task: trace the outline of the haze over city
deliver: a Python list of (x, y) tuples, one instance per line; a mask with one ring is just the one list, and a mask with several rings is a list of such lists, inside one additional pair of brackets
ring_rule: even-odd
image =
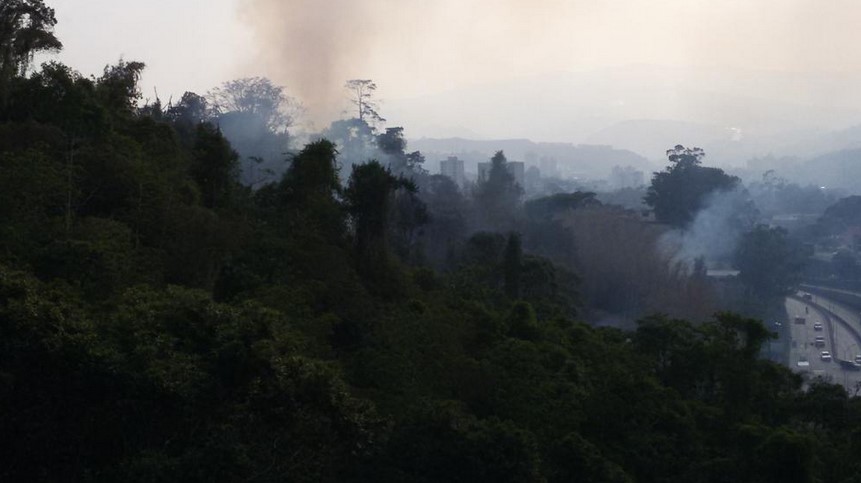
[(861, 477), (861, 59), (861, 3), (852, 0), (0, 0), (0, 481), (475, 483), (661, 482), (850, 483)]
[[(861, 60), (850, 48), (861, 40), (854, 21), (861, 13), (861, 4), (847, 0), (824, 2), (785, 0), (711, 2), (695, 0), (527, 1), (384, 1), (236, 0), (153, 2), (59, 0), (55, 6), (66, 48), (58, 58), (76, 63), (84, 73), (99, 73), (104, 59), (146, 59), (148, 66), (142, 83), (145, 98), (177, 99), (185, 90), (205, 91), (232, 77), (261, 75), (270, 77), (306, 106), (305, 124), (320, 126), (340, 116), (349, 104), (341, 85), (348, 78), (373, 78), (390, 124), (408, 126), (408, 137), (521, 138), (543, 141), (606, 144), (632, 148), (653, 160), (661, 157), (618, 123), (629, 121), (677, 121), (696, 138), (689, 141), (731, 156), (716, 163), (742, 165), (746, 157), (786, 151), (788, 145), (808, 136), (861, 123)], [(752, 143), (734, 150), (731, 140)], [(89, 22), (100, 19), (97, 29)]]

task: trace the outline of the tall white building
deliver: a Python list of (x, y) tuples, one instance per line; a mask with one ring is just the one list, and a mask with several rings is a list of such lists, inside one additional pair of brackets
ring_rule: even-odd
[(452, 156), (447, 159), (440, 162), (440, 173), (443, 175), (448, 177), (458, 185), (458, 187), (463, 187), (465, 180), (464, 162), (456, 157)]

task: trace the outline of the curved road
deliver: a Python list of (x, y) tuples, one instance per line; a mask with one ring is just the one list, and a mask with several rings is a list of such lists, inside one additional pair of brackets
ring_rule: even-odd
[[(791, 368), (810, 377), (824, 377), (834, 383), (843, 385), (850, 394), (856, 394), (861, 381), (861, 370), (845, 369), (837, 359), (854, 360), (856, 355), (861, 355), (861, 335), (841, 316), (849, 314), (842, 314), (832, 302), (822, 297), (814, 297), (810, 300), (791, 297), (786, 299), (786, 307), (791, 341), (789, 363)], [(825, 338), (825, 347), (816, 347), (814, 342), (817, 335)], [(824, 361), (820, 355), (823, 350), (829, 351), (832, 355), (832, 361)], [(795, 323), (795, 317), (805, 317), (805, 324)], [(816, 331), (813, 326), (818, 323), (822, 325), (822, 330)]]

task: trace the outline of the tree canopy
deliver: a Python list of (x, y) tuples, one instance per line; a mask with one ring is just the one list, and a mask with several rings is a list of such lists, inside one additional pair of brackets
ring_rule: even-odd
[(54, 28), (57, 23), (54, 10), (46, 5), (42, 0), (0, 0), (0, 100), (4, 105), (8, 102), (9, 90), (9, 83), (14, 76), (25, 74), (35, 54), (44, 51), (56, 51), (62, 49), (62, 44), (54, 34)]
[[(759, 357), (772, 335), (760, 321), (722, 311), (711, 317), (648, 316), (627, 330), (589, 324), (582, 319), (608, 307), (601, 302), (645, 293), (656, 309), (674, 309), (674, 299), (706, 308), (699, 278), (686, 276), (649, 251), (663, 228), (597, 202), (591, 193), (574, 192), (519, 204), (522, 193), (499, 151), (475, 192), (462, 191), (448, 178), (411, 169), (412, 179), (368, 158), (346, 164), (335, 139), (313, 139), (291, 156), (283, 174), (252, 189), (240, 182), (238, 154), (206, 98), (189, 92), (177, 104), (140, 106), (138, 85), (143, 63), (120, 61), (92, 79), (54, 62), (28, 74), (14, 73), (0, 121), (0, 459), (1, 481), (260, 482), (568, 482), (854, 481), (861, 472), (858, 449), (861, 400), (824, 380), (805, 381), (787, 368)], [(784, 232), (761, 226), (741, 242), (739, 263), (745, 282), (769, 297), (787, 290), (795, 274), (791, 246)], [(362, 118), (334, 124), (332, 130), (408, 161), (401, 130), (386, 131), (381, 139)], [(696, 152), (681, 152), (666, 173), (670, 178), (700, 171)]]
[(688, 148), (678, 145), (666, 153), (671, 164), (663, 171), (654, 173), (651, 183), (644, 199), (645, 203), (652, 208), (657, 220), (678, 227), (683, 227), (690, 223), (702, 208), (709, 194), (720, 191), (731, 191), (741, 182), (738, 178), (728, 175), (721, 169), (701, 166), (701, 161), (705, 154), (701, 148)]

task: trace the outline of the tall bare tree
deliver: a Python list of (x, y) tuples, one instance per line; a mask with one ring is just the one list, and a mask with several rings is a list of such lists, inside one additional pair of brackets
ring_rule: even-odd
[(345, 87), (350, 93), (352, 104), (356, 106), (356, 113), (359, 120), (372, 124), (376, 122), (386, 122), (378, 112), (379, 107), (377, 102), (374, 98), (374, 93), (377, 88), (376, 84), (370, 79), (353, 79), (346, 82)]

